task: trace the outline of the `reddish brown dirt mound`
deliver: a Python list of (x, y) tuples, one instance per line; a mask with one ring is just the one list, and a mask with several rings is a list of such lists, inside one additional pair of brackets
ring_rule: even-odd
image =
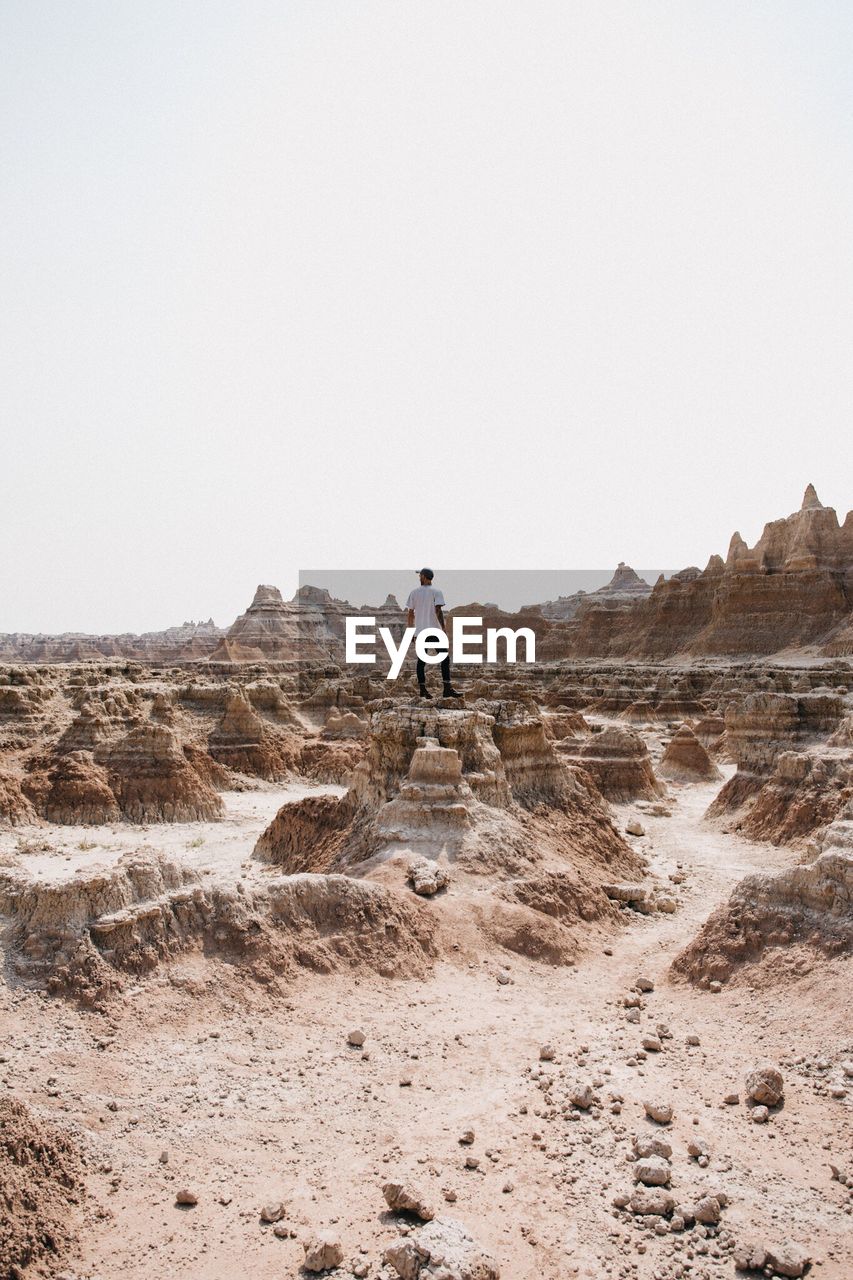
[(71, 1142), (49, 1126), (36, 1119), (22, 1102), (9, 1098), (0, 1100), (0, 1275), (16, 1280), (31, 1263), (46, 1259), (56, 1260), (73, 1238), (72, 1223), (75, 1206), (80, 1203), (83, 1189), (81, 1160)]
[(352, 807), (336, 796), (311, 796), (284, 805), (256, 843), (254, 855), (262, 861), (275, 865), (288, 874), (307, 871), (322, 871), (327, 869), (347, 838), (353, 815)]

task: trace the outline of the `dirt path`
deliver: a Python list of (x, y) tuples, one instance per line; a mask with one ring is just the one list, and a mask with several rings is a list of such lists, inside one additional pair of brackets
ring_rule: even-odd
[[(852, 1133), (850, 1099), (831, 1099), (825, 1086), (851, 1051), (850, 999), (842, 963), (824, 964), (782, 988), (735, 986), (716, 996), (667, 983), (667, 965), (713, 907), (747, 871), (788, 864), (796, 855), (725, 835), (701, 821), (713, 787), (675, 788), (672, 818), (641, 816), (654, 872), (666, 877), (680, 860), (687, 875), (676, 915), (626, 915), (624, 929), (596, 939), (577, 966), (561, 970), (505, 954), (476, 957), (462, 936), (458, 964), (440, 963), (429, 980), (416, 984), (338, 974), (298, 978), (283, 1003), (242, 987), (227, 966), (196, 955), (131, 991), (108, 1017), (85, 1015), (31, 993), (0, 991), (6, 1085), (47, 1114), (82, 1131), (96, 1156), (90, 1175), (91, 1204), (73, 1274), (99, 1280), (185, 1276), (196, 1280), (271, 1279), (298, 1275), (303, 1236), (324, 1225), (338, 1229), (348, 1260), (364, 1259), (376, 1277), (381, 1250), (397, 1230), (383, 1215), (382, 1183), (401, 1171), (434, 1198), (440, 1213), (459, 1218), (500, 1261), (505, 1280), (625, 1277), (734, 1276), (730, 1253), (698, 1232), (660, 1237), (613, 1214), (612, 1196), (631, 1189), (630, 1136), (646, 1127), (642, 1103), (650, 1095), (671, 1102), (674, 1193), (689, 1200), (705, 1182), (726, 1187), (723, 1230), (797, 1239), (822, 1260), (817, 1274), (835, 1280), (850, 1275), (851, 1218), (842, 1211), (843, 1188), (831, 1181), (827, 1160), (848, 1167)], [(746, 1108), (723, 1103), (759, 1056), (784, 1061), (786, 1104), (767, 1126), (751, 1124)], [(656, 984), (634, 1024), (621, 1002), (642, 972)], [(291, 1237), (278, 1239), (259, 1219), (262, 1205), (282, 1200)], [(601, 1104), (571, 1117), (570, 1082), (590, 1082)], [(709, 1143), (712, 1162), (703, 1172), (686, 1153), (687, 1141), (698, 1136)], [(663, 1051), (637, 1057), (641, 1037), (664, 1024)], [(177, 1208), (174, 1193), (185, 1185), (199, 1197), (192, 1209)], [(353, 1026), (366, 1032), (365, 1053), (344, 1042)], [(470, 1126), (476, 1132), (473, 1147), (461, 1147), (457, 1137)], [(548, 1042), (556, 1060), (540, 1064), (539, 1049)], [(467, 1154), (480, 1159), (477, 1170), (464, 1168)]]

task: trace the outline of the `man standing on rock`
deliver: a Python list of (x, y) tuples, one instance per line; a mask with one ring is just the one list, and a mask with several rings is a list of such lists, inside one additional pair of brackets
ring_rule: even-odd
[[(419, 572), (420, 586), (411, 591), (406, 603), (407, 614), (407, 626), (415, 628), (416, 636), (425, 630), (438, 629), (447, 635), (443, 614), (444, 598), (441, 590), (432, 586), (434, 574), (430, 568), (422, 568)], [(455, 691), (450, 682), (450, 658), (449, 653), (441, 661), (441, 669), (443, 681), (443, 698), (460, 698), (462, 695)], [(417, 658), (416, 667), (420, 698), (431, 698), (426, 685), (426, 664), (421, 658)]]

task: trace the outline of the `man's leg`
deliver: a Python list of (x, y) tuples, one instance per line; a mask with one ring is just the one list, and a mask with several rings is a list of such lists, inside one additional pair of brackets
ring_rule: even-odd
[(427, 690), (425, 679), (425, 675), (426, 663), (419, 657), (416, 661), (416, 671), (419, 690), (419, 696), (427, 698), (431, 697)]
[(442, 661), (441, 668), (443, 683), (443, 697), (460, 697), (462, 696), (453, 689), (450, 680), (450, 657), (449, 652)]

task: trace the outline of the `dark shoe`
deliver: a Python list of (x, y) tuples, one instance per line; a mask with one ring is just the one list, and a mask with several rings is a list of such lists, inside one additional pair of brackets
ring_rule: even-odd
[(426, 685), (419, 685), (419, 696), (422, 698), (431, 699), (432, 696), (427, 689)]
[(442, 698), (462, 698), (464, 695), (454, 690), (450, 685), (444, 687)]

